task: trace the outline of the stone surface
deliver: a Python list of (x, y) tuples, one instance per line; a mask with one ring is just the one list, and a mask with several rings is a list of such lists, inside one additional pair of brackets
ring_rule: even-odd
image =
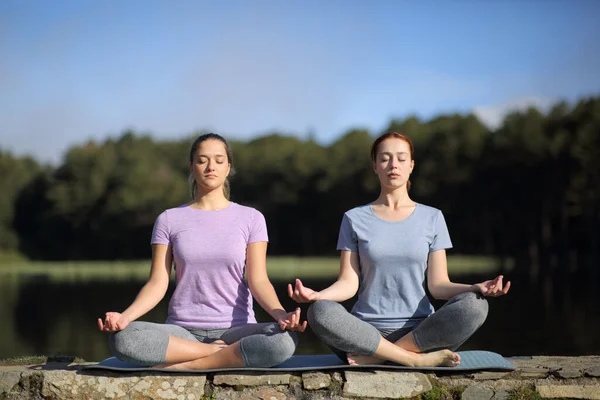
[(254, 375), (248, 374), (219, 374), (214, 376), (213, 383), (216, 385), (221, 385), (236, 386), (240, 385), (247, 386), (274, 385), (289, 384), (291, 375), (289, 374), (258, 374)]
[(401, 371), (309, 371), (286, 374), (248, 371), (242, 374), (231, 372), (209, 374), (207, 379), (203, 374), (146, 372), (126, 373), (92, 370), (80, 370), (80, 365), (57, 362), (36, 365), (0, 366), (0, 398), (9, 400), (35, 398), (74, 399), (160, 399), (194, 400), (219, 399), (256, 400), (321, 400), (363, 398), (397, 398), (416, 397), (432, 389), (430, 384), (436, 379), (441, 386), (465, 388), (463, 399), (509, 400), (513, 391), (525, 388), (537, 390), (543, 398), (600, 399), (600, 356), (585, 356), (581, 357), (537, 357), (509, 359), (518, 369), (513, 372), (482, 372), (465, 375), (433, 374), (426, 375)]
[(582, 372), (578, 369), (568, 368), (570, 369), (561, 369), (553, 372), (553, 374), (557, 377), (564, 379), (569, 379), (578, 378), (582, 376)]
[(182, 376), (174, 377), (170, 375), (150, 375), (146, 374), (137, 376), (126, 375), (108, 376), (100, 376), (77, 374), (73, 371), (45, 371), (41, 395), (48, 398), (71, 399), (83, 398), (90, 399), (139, 398), (162, 399), (191, 400), (200, 400), (204, 394), (204, 388), (206, 381), (206, 377), (202, 375)]
[(472, 377), (476, 380), (496, 380), (501, 379), (505, 377), (510, 373), (508, 372), (482, 372), (480, 373), (475, 373)]
[(339, 383), (343, 382), (343, 378), (340, 372), (334, 372), (332, 376), (332, 380)]
[(496, 390), (492, 399), (493, 400), (507, 400), (511, 398), (510, 392), (506, 390)]
[(542, 398), (559, 399), (559, 398), (580, 399), (600, 400), (600, 385), (570, 385), (548, 384), (542, 383), (540, 384), (536, 384), (536, 389)]
[(217, 388), (213, 394), (214, 397), (208, 397), (217, 400), (295, 400), (295, 397), (285, 393), (286, 387), (282, 386), (278, 388), (274, 387), (259, 387), (247, 388), (242, 391), (236, 391), (235, 389), (227, 388)]
[(17, 371), (0, 371), (0, 395), (7, 393), (18, 383), (21, 378), (21, 372)]
[(491, 389), (483, 386), (477, 385), (471, 385), (466, 388), (462, 394), (461, 400), (491, 400), (494, 395), (494, 391)]
[(596, 366), (600, 366), (600, 356), (586, 356), (574, 357), (552, 356), (533, 356), (535, 357), (523, 358), (509, 358), (508, 360), (520, 370), (527, 368), (544, 368), (550, 371), (561, 369), (573, 368), (582, 370)]
[(526, 367), (528, 368), (519, 369), (520, 375), (523, 378), (532, 379), (536, 379), (543, 378), (547, 377), (550, 371), (548, 369), (536, 367)]
[(596, 366), (590, 367), (584, 370), (584, 375), (588, 377), (600, 377), (600, 365)]
[(315, 372), (313, 373), (302, 373), (302, 380), (304, 389), (310, 390), (314, 390), (326, 388), (330, 386), (331, 382), (331, 375), (324, 373)]
[(259, 399), (264, 400), (287, 400), (288, 398), (285, 394), (278, 391), (272, 388), (266, 388), (256, 391), (256, 395)]
[(374, 371), (376, 372), (360, 372), (346, 371), (345, 374), (346, 381), (343, 387), (343, 395), (350, 397), (389, 398), (408, 398), (417, 396), (432, 389), (432, 385), (424, 374), (418, 373), (394, 372)]

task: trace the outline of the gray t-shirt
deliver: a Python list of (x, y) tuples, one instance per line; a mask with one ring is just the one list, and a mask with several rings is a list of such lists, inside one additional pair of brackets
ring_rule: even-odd
[(352, 310), (354, 315), (378, 328), (391, 328), (412, 327), (435, 311), (426, 295), (425, 283), (428, 255), (431, 252), (452, 247), (447, 227), (441, 211), (418, 203), (412, 214), (404, 220), (395, 222), (383, 220), (375, 214), (370, 205), (361, 206), (348, 211), (344, 215), (340, 230), (337, 249), (358, 252), (360, 263), (360, 283), (358, 299)]

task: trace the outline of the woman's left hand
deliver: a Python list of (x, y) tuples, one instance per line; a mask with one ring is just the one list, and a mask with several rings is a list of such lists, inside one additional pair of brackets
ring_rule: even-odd
[(499, 274), (495, 279), (482, 282), (474, 285), (481, 293), (485, 296), (495, 297), (507, 294), (511, 286), (511, 282), (509, 281), (503, 284), (503, 276)]
[(284, 313), (279, 317), (277, 319), (278, 324), (282, 330), (288, 330), (302, 332), (306, 329), (307, 325), (307, 321), (301, 322), (301, 308), (296, 308), (295, 312)]

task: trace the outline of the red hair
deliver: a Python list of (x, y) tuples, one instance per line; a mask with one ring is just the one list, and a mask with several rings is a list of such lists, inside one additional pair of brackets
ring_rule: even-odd
[[(410, 150), (410, 154), (411, 160), (414, 160), (414, 147), (411, 140), (407, 136), (402, 133), (396, 132), (386, 132), (377, 138), (373, 143), (371, 149), (371, 158), (374, 163), (377, 157), (378, 148), (380, 144), (384, 141), (388, 139), (399, 139), (405, 141), (408, 145)], [(410, 179), (407, 182), (407, 190), (409, 190), (411, 185)]]

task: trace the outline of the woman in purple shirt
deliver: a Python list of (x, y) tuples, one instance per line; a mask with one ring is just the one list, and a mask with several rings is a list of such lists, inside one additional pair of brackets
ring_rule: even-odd
[[(98, 319), (99, 330), (111, 332), (109, 343), (112, 352), (119, 359), (141, 365), (180, 369), (205, 369), (231, 367), (270, 367), (278, 364), (293, 356), (297, 343), (297, 335), (293, 331), (304, 331), (307, 322), (300, 323), (300, 308), (289, 313), (284, 310), (267, 276), (266, 253), (268, 239), (265, 219), (258, 210), (229, 201), (229, 187), (227, 178), (231, 171), (231, 151), (225, 139), (215, 134), (205, 134), (196, 139), (191, 148), (189, 169), (191, 174), (193, 201), (185, 205), (164, 211), (157, 219), (152, 234), (152, 264), (150, 278), (131, 305), (123, 312), (107, 312), (104, 319)], [(172, 264), (176, 273), (176, 288), (170, 301), (166, 324), (135, 321), (158, 304), (167, 292)], [(252, 307), (252, 297), (278, 322), (257, 324)], [(247, 285), (244, 279), (244, 270), (247, 274)]]

